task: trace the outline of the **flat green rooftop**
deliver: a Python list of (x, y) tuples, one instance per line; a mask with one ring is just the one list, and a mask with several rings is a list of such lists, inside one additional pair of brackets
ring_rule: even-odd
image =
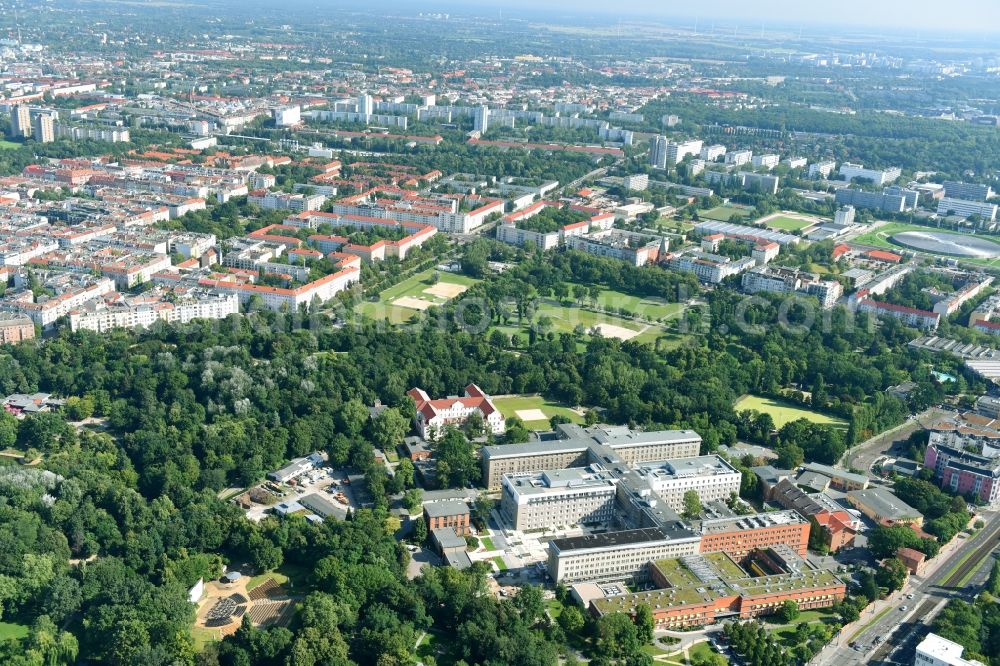
[(797, 571), (771, 575), (753, 576), (725, 553), (718, 552), (675, 559), (658, 560), (650, 564), (668, 584), (666, 588), (594, 600), (594, 605), (602, 613), (621, 612), (630, 613), (639, 605), (646, 604), (655, 611), (669, 608), (710, 603), (720, 598), (741, 596), (752, 597), (773, 593), (825, 588), (842, 582), (830, 571), (810, 569), (804, 562), (796, 562)]

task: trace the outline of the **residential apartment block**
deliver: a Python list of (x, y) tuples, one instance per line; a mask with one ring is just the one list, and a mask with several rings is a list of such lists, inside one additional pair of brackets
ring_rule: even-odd
[(239, 298), (234, 294), (224, 294), (208, 292), (177, 295), (172, 292), (169, 299), (166, 293), (146, 293), (134, 296), (124, 295), (116, 292), (104, 298), (90, 301), (69, 313), (69, 323), (72, 330), (88, 330), (104, 332), (117, 328), (148, 327), (159, 321), (170, 323), (186, 323), (196, 319), (221, 319), (239, 312)]
[(831, 175), (836, 167), (836, 162), (832, 161), (821, 161), (809, 165), (808, 176), (811, 178), (821, 178), (826, 179)]
[(0, 344), (16, 344), (35, 337), (35, 327), (33, 322), (28, 316), (0, 312)]
[(766, 292), (780, 294), (801, 293), (816, 296), (822, 308), (827, 309), (834, 306), (843, 293), (843, 289), (839, 282), (820, 280), (817, 275), (794, 269), (777, 267), (761, 266), (745, 272), (742, 279), (742, 289), (748, 293)]
[(754, 267), (756, 263), (753, 258), (745, 257), (735, 260), (725, 256), (705, 253), (698, 251), (688, 251), (682, 254), (674, 255), (668, 255), (667, 264), (671, 269), (694, 273), (699, 281), (711, 284), (718, 284), (728, 277), (739, 274)]
[(668, 243), (667, 238), (660, 238), (626, 231), (608, 230), (590, 234), (570, 237), (565, 241), (568, 247), (593, 255), (612, 258), (636, 267), (640, 267), (656, 262), (661, 253), (666, 254)]
[(937, 213), (940, 215), (957, 215), (965, 218), (976, 216), (985, 221), (992, 222), (996, 220), (998, 206), (995, 204), (977, 201), (970, 201), (946, 197), (941, 199), (938, 203)]
[(984, 202), (995, 195), (990, 185), (975, 184), (952, 181), (943, 182), (944, 196), (951, 199), (955, 199), (973, 202)]
[(262, 190), (249, 193), (248, 202), (268, 210), (316, 211), (322, 207), (326, 200), (325, 196), (318, 194), (307, 195), (303, 194), (290, 194), (282, 192), (273, 192)]
[(849, 182), (855, 179), (855, 178), (871, 182), (878, 186), (886, 185), (891, 183), (898, 179), (901, 175), (901, 170), (895, 167), (883, 170), (875, 169), (866, 169), (861, 165), (848, 162), (843, 162), (839, 169), (839, 174), (842, 179)]
[(936, 329), (940, 321), (941, 315), (937, 313), (904, 306), (876, 301), (866, 298), (859, 301), (858, 310), (862, 312), (868, 313), (880, 318), (889, 317), (900, 320), (904, 325), (921, 329), (932, 330)]
[(928, 445), (924, 456), (924, 466), (934, 471), (934, 479), (942, 487), (955, 494), (975, 496), (982, 502), (992, 507), (1000, 506), (1000, 448), (995, 440), (989, 437), (950, 431), (932, 431), (929, 435)]

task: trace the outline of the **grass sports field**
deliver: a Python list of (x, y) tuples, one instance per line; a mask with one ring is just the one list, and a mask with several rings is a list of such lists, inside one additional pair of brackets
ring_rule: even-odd
[[(354, 311), (375, 319), (383, 319), (395, 324), (405, 323), (416, 317), (418, 313), (432, 306), (444, 304), (464, 291), (479, 280), (461, 275), (430, 269), (413, 276), (383, 291), (379, 296), (379, 301), (366, 301), (356, 306)], [(433, 283), (432, 276), (436, 271), (439, 276), (438, 283)]]
[[(890, 237), (896, 234), (908, 231), (937, 231), (959, 235), (968, 235), (960, 231), (956, 231), (946, 228), (940, 228), (900, 223), (888, 223), (857, 237), (854, 241), (859, 244), (879, 247), (895, 251), (907, 249), (890, 241)], [(1000, 267), (1000, 259), (974, 259), (950, 257), (964, 263), (993, 267)], [(989, 240), (1000, 244), (1000, 238), (978, 233), (977, 238)]]
[(770, 228), (777, 230), (790, 232), (800, 230), (815, 224), (814, 221), (785, 216), (779, 216), (766, 221), (765, 225)]
[(662, 332), (660, 328), (603, 313), (594, 312), (571, 306), (562, 306), (544, 302), (537, 307), (535, 320), (546, 316), (551, 322), (552, 330), (558, 333), (572, 333), (577, 325), (581, 325), (588, 333), (595, 328), (599, 328), (604, 337), (613, 337), (625, 340), (634, 340), (640, 342), (652, 342)]
[(705, 219), (726, 222), (730, 220), (734, 215), (747, 213), (749, 209), (733, 206), (720, 206), (715, 208), (703, 211), (699, 211), (698, 215), (700, 219)]
[(527, 428), (534, 430), (549, 430), (549, 418), (558, 414), (566, 417), (575, 423), (580, 423), (584, 420), (581, 415), (566, 407), (547, 401), (543, 396), (516, 396), (504, 398), (497, 398), (493, 401), (506, 419), (514, 417), (520, 418)]
[[(573, 305), (561, 305), (545, 301), (537, 306), (533, 321), (537, 323), (541, 317), (546, 317), (550, 325), (549, 331), (556, 334), (573, 333), (577, 325), (582, 326), (585, 332), (584, 339), (597, 327), (605, 338), (615, 338), (641, 343), (654, 343), (660, 338), (665, 338), (661, 343), (661, 349), (668, 350), (681, 346), (686, 336), (668, 332), (667, 327), (662, 325), (648, 324), (605, 313), (589, 311)], [(508, 336), (518, 334), (525, 338), (528, 334), (528, 320), (519, 326), (516, 319), (512, 319), (508, 325), (493, 327)], [(645, 315), (666, 313), (668, 319), (674, 318), (669, 313), (680, 312), (681, 306), (674, 304), (649, 303), (654, 312)], [(625, 302), (636, 304), (641, 300), (634, 297), (625, 296)], [(581, 350), (585, 347), (581, 341)]]
[(659, 320), (673, 318), (679, 315), (683, 308), (682, 304), (672, 303), (656, 298), (645, 298), (634, 296), (611, 290), (602, 290), (598, 299), (598, 303), (601, 307), (617, 309), (624, 308), (647, 320)]
[(814, 423), (833, 425), (842, 428), (846, 428), (847, 424), (844, 420), (837, 417), (831, 416), (791, 403), (753, 395), (747, 395), (740, 398), (734, 406), (735, 411), (753, 410), (771, 415), (776, 427), (779, 428), (789, 422), (804, 418)]

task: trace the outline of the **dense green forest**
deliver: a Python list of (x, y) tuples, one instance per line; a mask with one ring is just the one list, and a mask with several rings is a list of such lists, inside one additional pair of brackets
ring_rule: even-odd
[(652, 102), (641, 110), (648, 118), (656, 118), (669, 113), (680, 115), (687, 126), (696, 136), (705, 125), (739, 125), (788, 132), (801, 132), (818, 135), (801, 139), (822, 148), (814, 157), (827, 156), (838, 161), (847, 160), (861, 162), (871, 167), (898, 166), (907, 171), (936, 170), (954, 177), (961, 177), (968, 169), (980, 176), (988, 176), (1000, 168), (1000, 134), (995, 127), (984, 127), (966, 123), (866, 111), (850, 114), (832, 113), (788, 105), (777, 105), (738, 111), (705, 105), (685, 96), (671, 96), (667, 102)]
[[(827, 331), (822, 320), (795, 328), (778, 326), (777, 304), (758, 303), (738, 321), (736, 294), (716, 289), (704, 314), (711, 322), (688, 345), (666, 353), (651, 346), (594, 338), (581, 347), (572, 335), (537, 334), (520, 350), (501, 338), (464, 332), (452, 307), (428, 312), (422, 324), (391, 330), (365, 322), (335, 329), (324, 317), (300, 320), (272, 312), (135, 333), (121, 330), (103, 335), (62, 331), (54, 339), (5, 348), (0, 355), (0, 392), (43, 390), (84, 399), (85, 410), (106, 423), (105, 431), (77, 430), (55, 413), (0, 427), (8, 445), (33, 446), (44, 456), (42, 468), (1, 468), (0, 604), (5, 618), (51, 632), (50, 622), (75, 636), (80, 654), (117, 664), (164, 664), (193, 660), (185, 587), (217, 567), (215, 555), (266, 570), (287, 562), (306, 569), (309, 595), (291, 629), (243, 630), (201, 659), (203, 663), (402, 663), (416, 631), (463, 616), (453, 594), (440, 594), (438, 577), (456, 577), (448, 585), (477, 587), (476, 576), (439, 572), (411, 584), (401, 577), (408, 555), (386, 530), (384, 498), (349, 522), (314, 526), (298, 520), (247, 522), (236, 507), (216, 500), (215, 492), (231, 484), (249, 484), (289, 458), (319, 449), (328, 451), (334, 464), (369, 469), (374, 438), (364, 406), (379, 398), (406, 413), (405, 391), (416, 384), (432, 394), (451, 394), (473, 380), (493, 394), (539, 392), (566, 403), (601, 407), (605, 421), (648, 427), (692, 427), (703, 435), (706, 451), (741, 437), (768, 437), (731, 406), (742, 393), (773, 394), (789, 384), (811, 386), (827, 410), (850, 417), (850, 429), (844, 434), (801, 425), (779, 431), (779, 446), (800, 448), (808, 459), (828, 461), (849, 444), (898, 421), (909, 408), (883, 394), (884, 387), (908, 378), (927, 383), (924, 358), (904, 352), (908, 333), (891, 323), (878, 327), (848, 322), (844, 311), (835, 311)], [(517, 268), (482, 282), (468, 294), (499, 300), (522, 292), (539, 293), (564, 279), (613, 285), (637, 293), (668, 294), (689, 278), (656, 269), (614, 270), (608, 261), (568, 252), (547, 258), (529, 257)], [(488, 621), (511, 656), (489, 658), (476, 641), (465, 642), (469, 663), (546, 663), (563, 645), (536, 615), (473, 595), (478, 612), (494, 617), (454, 631), (470, 631)], [(470, 269), (482, 247), (468, 249)], [(293, 321), (308, 322), (309, 327), (293, 330)], [(465, 468), (478, 481), (476, 464)]]

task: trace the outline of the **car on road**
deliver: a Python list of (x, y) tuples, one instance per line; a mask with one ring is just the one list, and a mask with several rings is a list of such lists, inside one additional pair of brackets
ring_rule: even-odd
[(904, 605), (905, 606), (901, 606), (899, 610), (902, 611), (906, 611), (908, 610), (908, 606)]
[(906, 598), (908, 599), (912, 599), (914, 598), (914, 594), (913, 593), (909, 593)]

